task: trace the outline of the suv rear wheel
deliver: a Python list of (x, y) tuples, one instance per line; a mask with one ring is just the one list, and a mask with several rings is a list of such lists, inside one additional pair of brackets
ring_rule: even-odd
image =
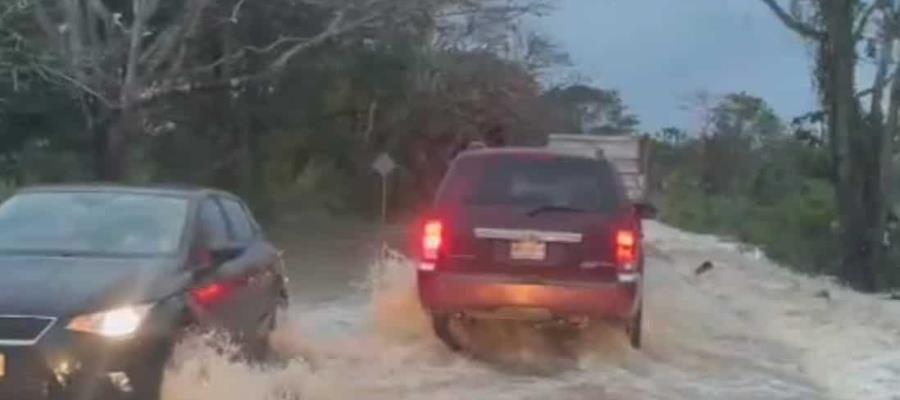
[(463, 350), (463, 347), (455, 335), (451, 327), (453, 319), (450, 315), (444, 314), (434, 314), (432, 317), (432, 326), (435, 334), (449, 349), (455, 352), (459, 352)]
[(632, 348), (636, 349), (640, 349), (642, 346), (642, 324), (643, 320), (642, 316), (643, 312), (643, 307), (641, 307), (632, 319), (628, 324), (626, 330), (629, 337), (629, 341)]

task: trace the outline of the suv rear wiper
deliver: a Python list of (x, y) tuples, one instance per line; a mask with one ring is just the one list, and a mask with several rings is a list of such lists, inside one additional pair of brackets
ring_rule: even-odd
[(588, 211), (583, 209), (573, 207), (565, 206), (545, 205), (534, 208), (526, 213), (529, 217), (533, 217), (539, 214), (546, 212), (563, 212), (580, 213), (584, 213)]

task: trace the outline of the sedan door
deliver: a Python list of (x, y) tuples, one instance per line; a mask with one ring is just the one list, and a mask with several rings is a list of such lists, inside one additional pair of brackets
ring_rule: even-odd
[(209, 197), (202, 201), (199, 208), (197, 232), (198, 248), (211, 250), (212, 266), (215, 270), (208, 273), (208, 277), (201, 279), (198, 286), (192, 293), (198, 316), (202, 322), (217, 329), (223, 329), (230, 334), (243, 337), (254, 330), (257, 319), (257, 311), (252, 303), (254, 295), (250, 285), (254, 272), (253, 265), (245, 253), (245, 249), (235, 245), (224, 210), (217, 198)]
[(279, 283), (280, 277), (277, 266), (278, 258), (277, 250), (265, 240), (244, 204), (236, 198), (228, 197), (220, 197), (220, 201), (225, 212), (234, 243), (244, 250), (241, 258), (246, 262), (248, 270), (247, 301), (247, 307), (254, 315), (256, 325), (262, 322), (266, 322), (267, 318), (274, 317), (273, 313), (279, 300)]

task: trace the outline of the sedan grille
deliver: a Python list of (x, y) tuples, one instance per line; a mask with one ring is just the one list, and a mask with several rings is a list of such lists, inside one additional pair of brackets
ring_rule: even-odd
[(30, 345), (36, 343), (54, 321), (54, 318), (46, 317), (22, 316), (0, 316), (0, 345)]

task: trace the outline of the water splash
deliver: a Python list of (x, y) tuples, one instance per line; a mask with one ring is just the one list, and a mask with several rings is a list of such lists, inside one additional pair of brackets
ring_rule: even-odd
[[(804, 382), (793, 381), (779, 370), (767, 370), (752, 363), (760, 354), (778, 349), (752, 348), (744, 352), (732, 342), (717, 339), (716, 333), (727, 333), (711, 322), (721, 320), (719, 314), (709, 315), (699, 304), (704, 300), (670, 272), (661, 272), (664, 278), (649, 282), (655, 289), (649, 301), (657, 305), (647, 322), (648, 348), (643, 353), (631, 350), (619, 326), (596, 325), (576, 334), (565, 330), (536, 330), (529, 326), (512, 322), (478, 323), (463, 329), (471, 351), (464, 355), (449, 352), (432, 334), (429, 319), (417, 301), (414, 264), (397, 252), (384, 248), (357, 291), (331, 302), (295, 305), (284, 317), (271, 339), (279, 361), (269, 365), (255, 365), (234, 361), (234, 351), (215, 337), (188, 338), (177, 350), (164, 387), (164, 400), (281, 400), (408, 399), (458, 399), (462, 398), (517, 399), (569, 398), (574, 399), (716, 398), (743, 399), (794, 399), (818, 397)], [(679, 307), (694, 311), (677, 313)]]

